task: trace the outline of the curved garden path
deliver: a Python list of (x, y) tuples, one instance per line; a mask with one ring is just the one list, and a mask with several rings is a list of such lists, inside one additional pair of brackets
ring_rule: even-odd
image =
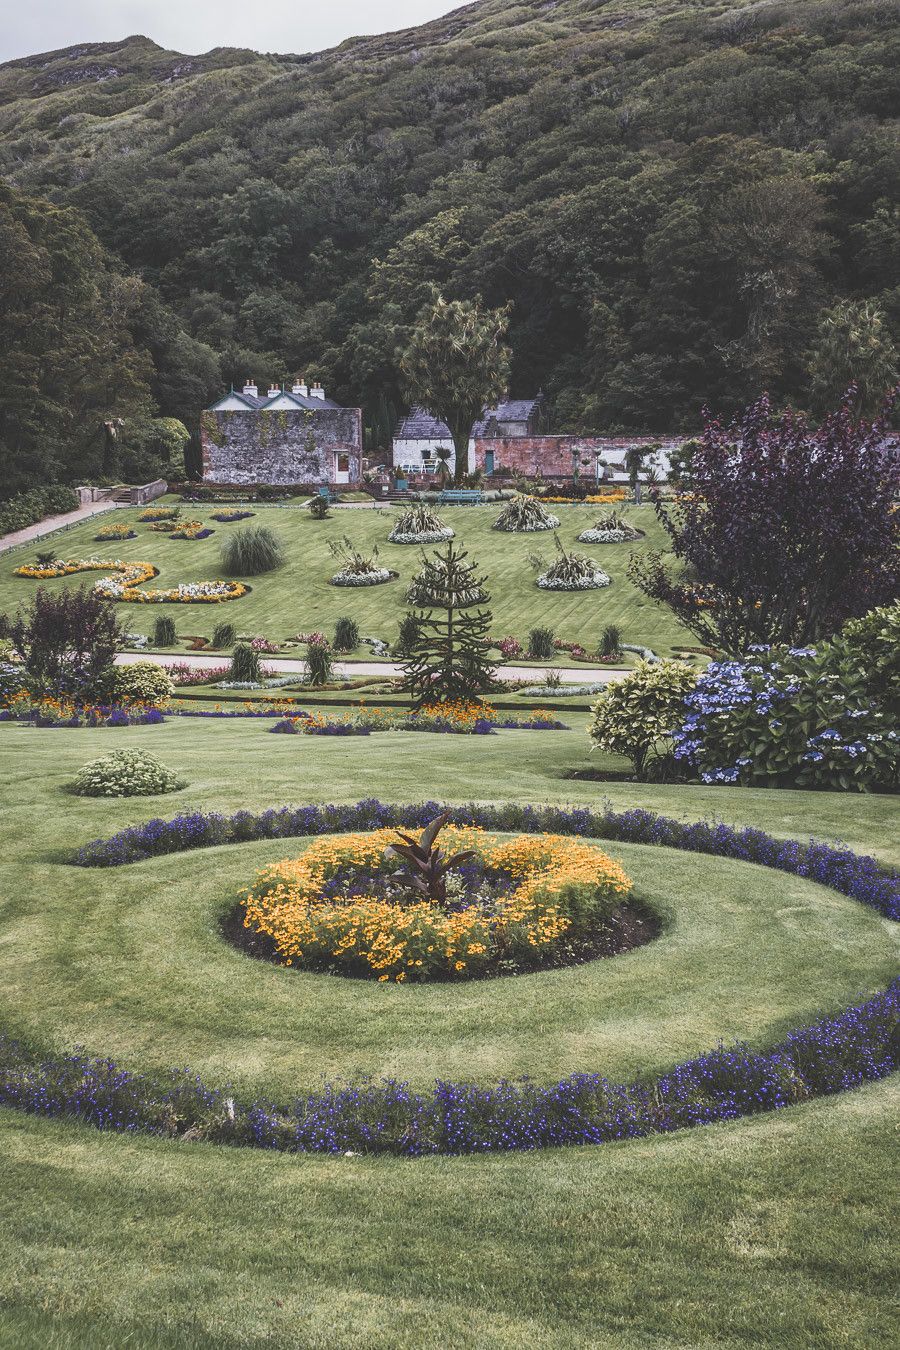
[[(228, 661), (226, 654), (137, 652), (126, 652), (116, 658), (117, 663), (125, 665), (141, 661), (151, 660), (163, 666), (186, 665), (198, 670), (220, 667)], [(562, 682), (575, 685), (612, 682), (628, 674), (628, 670), (582, 665), (575, 668), (554, 668)], [(335, 671), (342, 677), (381, 675), (388, 678), (402, 674), (401, 666), (394, 662), (364, 661), (335, 661)], [(534, 684), (541, 684), (544, 668), (504, 665), (496, 668), (495, 673), (498, 680), (510, 682), (529, 681)], [(264, 657), (264, 665), (279, 674), (305, 673), (306, 664), (303, 660), (292, 658)]]

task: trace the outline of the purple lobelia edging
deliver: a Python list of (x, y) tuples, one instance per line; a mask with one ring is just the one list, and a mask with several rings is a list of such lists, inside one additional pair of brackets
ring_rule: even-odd
[(347, 1150), (408, 1156), (494, 1152), (601, 1143), (665, 1133), (783, 1108), (817, 1096), (842, 1092), (888, 1075), (900, 1064), (900, 980), (874, 998), (791, 1033), (772, 1049), (759, 1053), (744, 1045), (719, 1048), (679, 1065), (654, 1081), (616, 1085), (596, 1074), (575, 1074), (551, 1086), (505, 1081), (492, 1086), (437, 1081), (430, 1092), (416, 1092), (400, 1081), (335, 1084), (296, 1099), (290, 1106), (240, 1102), (185, 1070), (154, 1075), (136, 1074), (107, 1059), (95, 1059), (81, 1053), (43, 1060), (30, 1055), (14, 1042), (0, 1038), (0, 1104), (43, 1116), (76, 1118), (99, 1129), (205, 1139), (212, 1142), (292, 1152), (343, 1153)]
[(159, 818), (83, 846), (72, 860), (79, 866), (117, 866), (189, 849), (256, 840), (310, 836), (399, 825), (408, 828), (423, 827), (438, 814), (446, 810), (454, 824), (475, 824), (494, 831), (547, 832), (658, 846), (752, 862), (814, 880), (874, 908), (890, 919), (900, 920), (900, 873), (882, 867), (874, 858), (817, 841), (780, 840), (756, 828), (735, 829), (723, 823), (704, 822), (685, 823), (640, 809), (621, 812), (515, 804), (446, 806), (432, 801), (398, 806), (368, 799), (352, 804), (285, 806), (257, 812), (241, 811), (232, 816), (201, 812), (185, 813), (167, 821)]

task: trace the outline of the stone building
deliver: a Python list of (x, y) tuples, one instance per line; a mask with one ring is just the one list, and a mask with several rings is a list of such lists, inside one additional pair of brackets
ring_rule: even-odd
[(244, 485), (356, 487), (361, 481), (363, 434), (361, 408), (344, 408), (328, 398), (320, 384), (309, 387), (301, 377), (289, 389), (272, 384), (264, 397), (249, 379), (241, 391), (232, 390), (203, 412), (201, 419), (202, 471), (203, 482), (220, 485)]

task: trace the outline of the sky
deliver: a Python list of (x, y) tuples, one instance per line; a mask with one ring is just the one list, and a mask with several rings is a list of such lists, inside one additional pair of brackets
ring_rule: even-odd
[(352, 36), (382, 33), (423, 23), (461, 6), (466, 0), (323, 0), (24, 0), (0, 0), (0, 62), (87, 42), (114, 41), (133, 34), (143, 34), (163, 47), (195, 55), (219, 46), (245, 47), (268, 52), (295, 53), (322, 50)]

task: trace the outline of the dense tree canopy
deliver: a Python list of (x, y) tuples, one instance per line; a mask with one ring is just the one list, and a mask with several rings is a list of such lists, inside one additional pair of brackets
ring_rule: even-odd
[(107, 254), (78, 210), (23, 196), (0, 184), (0, 494), (3, 498), (45, 482), (126, 478), (139, 480), (184, 470), (184, 452), (188, 434), (182, 421), (220, 380), (216, 355), (190, 337), (147, 285)]
[(612, 11), (598, 0), (483, 0), (414, 31), (352, 42), (317, 56), (289, 57), (220, 49), (198, 58), (165, 52), (145, 38), (87, 46), (0, 66), (0, 170), (17, 188), (81, 207), (99, 237), (184, 325), (145, 347), (170, 373), (150, 377), (164, 414), (186, 416), (166, 401), (197, 399), (205, 379), (177, 377), (178, 367), (208, 368), (178, 355), (188, 341), (214, 349), (226, 378), (284, 376), (302, 370), (347, 402), (364, 402), (372, 437), (384, 437), (384, 407), (401, 402), (397, 358), (432, 282), (451, 300), (482, 295), (488, 308), (511, 304), (512, 392), (548, 391), (559, 430), (667, 430), (694, 427), (704, 400), (732, 410), (769, 388), (774, 399), (812, 407), (810, 356), (821, 344), (823, 318), (842, 302), (867, 303), (882, 316), (888, 341), (900, 314), (895, 232), (900, 163), (892, 114), (899, 104), (896, 15), (886, 0), (780, 0), (764, 5), (629, 1)]

